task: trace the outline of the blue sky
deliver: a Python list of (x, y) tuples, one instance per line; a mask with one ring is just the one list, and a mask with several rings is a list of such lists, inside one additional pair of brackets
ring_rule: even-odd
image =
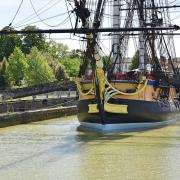
[[(67, 13), (63, 15), (59, 16), (58, 15), (62, 14), (68, 11), (65, 2), (65, 0), (31, 0), (34, 6), (34, 7), (39, 14), (39, 18), (35, 14), (31, 4), (30, 0), (24, 0), (20, 10), (13, 22), (11, 25), (17, 29), (21, 29), (26, 25), (30, 23), (32, 23), (38, 26), (39, 28), (44, 29), (66, 28), (71, 27), (70, 21), (66, 18), (68, 18), (68, 14)], [(21, 0), (0, 0), (0, 29), (12, 22), (12, 20), (20, 4)], [(55, 34), (57, 35), (47, 35), (47, 38), (52, 38), (59, 42), (60, 42), (64, 43), (68, 45), (70, 49), (74, 49), (81, 48), (82, 44), (82, 43), (76, 40), (79, 38), (77, 38), (72, 35), (71, 36), (67, 34), (59, 35)], [(173, 8), (173, 13), (170, 14), (174, 20), (173, 23), (179, 25), (180, 27), (180, 7), (178, 12), (178, 9), (176, 12)], [(175, 44), (176, 48), (177, 56), (180, 57), (180, 50), (178, 50), (178, 49), (180, 45), (180, 36), (176, 38), (175, 39)], [(109, 50), (110, 45), (106, 42), (108, 41), (103, 41), (104, 50), (105, 49)], [(176, 0), (171, 0), (168, 2), (172, 1), (174, 6), (175, 5), (180, 4), (180, 1)], [(40, 18), (42, 20), (53, 16), (57, 16), (58, 17), (50, 18), (48, 21), (40, 22)], [(42, 12), (37, 10), (42, 9)], [(60, 23), (61, 25), (56, 27), (56, 25), (59, 25)], [(37, 21), (39, 21), (37, 23), (33, 23)], [(72, 13), (72, 17), (73, 19), (73, 15)], [(27, 20), (32, 19), (29, 21)], [(26, 18), (29, 17), (29, 19)], [(74, 21), (73, 24), (74, 26)]]

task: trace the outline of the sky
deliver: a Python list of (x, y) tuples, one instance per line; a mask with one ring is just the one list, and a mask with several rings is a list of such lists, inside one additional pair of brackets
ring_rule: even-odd
[[(41, 29), (52, 29), (65, 28), (69, 28), (72, 26), (71, 25), (68, 19), (67, 6), (66, 8), (65, 0), (24, 0), (20, 9), (14, 20), (14, 17), (21, 2), (21, 0), (0, 0), (0, 29), (12, 23), (12, 27), (13, 27), (18, 30), (19, 28), (19, 30), (23, 28), (27, 25), (35, 25), (39, 27)], [(59, 35), (47, 34), (47, 38), (51, 38), (59, 42), (60, 42), (64, 43), (68, 45), (70, 49), (75, 49), (80, 48), (79, 40), (78, 42), (77, 40), (78, 38), (68, 34)], [(38, 18), (33, 9), (31, 5), (31, 1), (33, 3), (35, 10), (38, 12), (39, 16)], [(49, 20), (40, 21), (47, 18), (49, 18)], [(69, 10), (71, 10), (70, 8), (69, 6)], [(37, 11), (40, 10), (41, 8), (41, 11)], [(73, 17), (72, 13), (71, 16)]]
[[(71, 23), (68, 18), (67, 7), (69, 11), (71, 10), (70, 6), (66, 6), (66, 0), (24, 0), (20, 9), (17, 15), (15, 15), (20, 4), (22, 0), (0, 0), (0, 29), (12, 23), (12, 27), (18, 30), (23, 28), (27, 25), (37, 25), (41, 29), (49, 29), (72, 28)], [(57, 41), (68, 45), (70, 49), (80, 49), (82, 46), (82, 42), (79, 42), (77, 37), (73, 35), (68, 34), (56, 35), (51, 34), (47, 35), (47, 39), (53, 39)], [(177, 10), (173, 9), (171, 14), (173, 19), (172, 24), (180, 25), (180, 8)], [(180, 50), (178, 49), (180, 46), (180, 36), (175, 37), (175, 44), (177, 56), (180, 57)], [(105, 40), (102, 42), (105, 53), (110, 49), (110, 44)], [(180, 0), (168, 0), (172, 5), (180, 5)], [(74, 20), (73, 22), (74, 15), (70, 12), (70, 16), (72, 17), (72, 24), (74, 27)], [(35, 14), (34, 9), (38, 12), (38, 16)], [(176, 31), (179, 32), (180, 34), (180, 31)]]

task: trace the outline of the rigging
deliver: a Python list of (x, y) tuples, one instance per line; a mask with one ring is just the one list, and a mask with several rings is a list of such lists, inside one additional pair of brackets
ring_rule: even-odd
[[(37, 10), (37, 11), (39, 15), (46, 12), (51, 9), (51, 8), (55, 6), (63, 0), (59, 0), (54, 3), (50, 6), (48, 8), (48, 4), (49, 5), (55, 0), (51, 0), (49, 1), (45, 4), (45, 5), (38, 9)], [(38, 17), (35, 15), (37, 14), (33, 13), (31, 14), (25, 18), (21, 20), (16, 23), (15, 23), (13, 27), (17, 27), (34, 19)]]
[(20, 4), (12, 20), (9, 25), (10, 26), (11, 26), (15, 19), (18, 13), (19, 12), (24, 0), (21, 0)]
[(33, 10), (38, 18), (39, 18), (40, 21), (46, 25), (50, 27), (58, 27), (60, 24), (59, 23), (55, 25), (51, 25), (49, 24), (44, 21), (43, 20), (37, 12), (32, 1), (33, 0), (29, 0)]

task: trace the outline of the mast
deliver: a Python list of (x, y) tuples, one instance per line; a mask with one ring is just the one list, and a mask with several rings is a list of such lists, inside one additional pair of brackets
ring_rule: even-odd
[[(90, 42), (92, 46), (92, 52), (93, 60), (92, 64), (94, 65), (93, 70), (94, 75), (95, 79), (96, 98), (97, 100), (98, 107), (101, 118), (101, 123), (104, 124), (105, 124), (105, 120), (104, 103), (104, 76), (103, 64), (102, 59), (99, 54), (99, 48), (96, 41), (98, 37), (98, 33), (94, 33), (92, 37), (92, 43)], [(97, 4), (96, 12), (94, 17), (93, 28), (99, 28), (101, 24), (102, 16), (104, 11), (104, 7), (106, 0), (99, 0)]]
[[(158, 20), (157, 15), (155, 11), (155, 5), (154, 0), (152, 0), (152, 22), (151, 26), (154, 27), (155, 26), (156, 28), (157, 24), (157, 18)], [(152, 43), (151, 48), (152, 46), (151, 50), (152, 48), (152, 59), (156, 59), (155, 48), (155, 32), (156, 31), (152, 30), (152, 34), (151, 39), (152, 39)]]
[[(139, 68), (141, 72), (144, 72), (145, 68), (145, 44), (144, 31), (141, 31), (139, 38)], [(145, 27), (144, 18), (144, 0), (139, 0), (139, 1), (137, 0), (137, 3), (139, 11), (138, 10), (139, 14), (139, 24), (140, 28), (144, 28)]]
[[(98, 32), (93, 32), (95, 33), (86, 33), (87, 43), (87, 47), (86, 54), (87, 52), (87, 57), (90, 61), (92, 68), (93, 78), (94, 76), (95, 93), (97, 102), (102, 124), (105, 124), (104, 104), (104, 77), (103, 64), (102, 59), (99, 54), (99, 47), (97, 46)], [(85, 0), (79, 1), (75, 0), (76, 12), (77, 18), (78, 20), (78, 16), (81, 19), (83, 28), (85, 28), (89, 27), (88, 17), (84, 17), (85, 14), (87, 14), (82, 12), (89, 10), (86, 8), (85, 7), (86, 2)], [(106, 1), (107, 0), (99, 0), (97, 3), (97, 5), (94, 17), (93, 26), (94, 29), (99, 29), (99, 28), (101, 24), (102, 17), (104, 10), (104, 5)], [(88, 62), (86, 60), (86, 68)], [(81, 7), (82, 3), (84, 5)]]
[[(119, 71), (120, 71), (120, 44), (119, 40), (120, 36), (120, 32), (117, 32), (113, 34), (112, 39), (112, 45), (113, 59), (114, 69), (113, 67), (114, 72)], [(119, 28), (120, 26), (120, 6), (121, 0), (119, 1), (117, 0), (113, 2), (113, 28)]]

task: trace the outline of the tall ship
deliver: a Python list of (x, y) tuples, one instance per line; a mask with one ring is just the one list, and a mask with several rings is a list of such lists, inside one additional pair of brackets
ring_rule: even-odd
[[(131, 129), (155, 127), (167, 124), (180, 119), (180, 86), (179, 63), (177, 58), (173, 39), (175, 30), (180, 28), (176, 25), (171, 24), (170, 13), (171, 9), (176, 7), (170, 6), (167, 0), (160, 1), (158, 0), (116, 0), (112, 1), (106, 0), (99, 0), (95, 1), (91, 0), (74, 0), (74, 11), (76, 15), (76, 23), (75, 28), (82, 29), (85, 35), (80, 37), (85, 41), (83, 61), (79, 72), (79, 76), (76, 80), (77, 88), (79, 93), (78, 112), (78, 116), (81, 126), (104, 131), (115, 130), (129, 130)], [(100, 45), (108, 41), (101, 41), (107, 37), (111, 40), (110, 46), (111, 50), (109, 56), (105, 51), (106, 57), (102, 55), (102, 46)], [(136, 55), (132, 56), (132, 51)], [(133, 56), (133, 58), (128, 57)]]

